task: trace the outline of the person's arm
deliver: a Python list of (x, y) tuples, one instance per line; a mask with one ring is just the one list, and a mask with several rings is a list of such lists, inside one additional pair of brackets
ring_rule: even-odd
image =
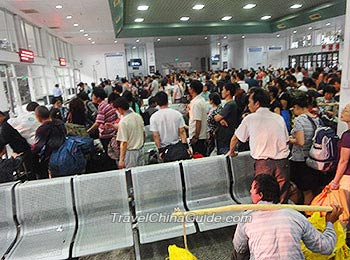
[(195, 120), (195, 134), (192, 138), (190, 142), (192, 143), (190, 144), (194, 144), (198, 142), (197, 141), (199, 140), (199, 137), (201, 129), (201, 120)]
[(182, 128), (179, 128), (179, 135), (181, 139), (181, 141), (182, 143), (187, 145), (187, 137), (186, 132), (184, 127), (180, 127)]
[(242, 254), (246, 253), (249, 250), (248, 239), (247, 235), (244, 232), (243, 223), (239, 223), (237, 226), (236, 230), (234, 235), (233, 242), (234, 249), (237, 253)]
[(155, 131), (153, 133), (153, 138), (157, 148), (159, 149), (161, 148), (161, 144), (159, 132)]
[(337, 168), (335, 177), (334, 178), (331, 182), (330, 184), (330, 188), (333, 189), (339, 189), (339, 183), (341, 179), (347, 168), (350, 156), (350, 148), (348, 148), (342, 147), (340, 153), (340, 157)]
[(50, 132), (45, 129), (39, 127), (36, 132), (35, 137), (35, 139), (31, 149), (34, 155), (35, 154), (39, 154), (44, 146), (46, 145), (48, 137)]
[(124, 141), (123, 140), (120, 144), (120, 154), (119, 163), (118, 165), (119, 169), (122, 169), (126, 167), (125, 164), (125, 156), (127, 148), (127, 145), (128, 143)]
[(281, 112), (281, 111), (279, 107), (277, 107), (274, 109), (274, 113), (279, 114), (280, 116)]
[(295, 138), (292, 137), (289, 139), (289, 143), (299, 146), (303, 147), (305, 143), (304, 131), (296, 131), (295, 134)]
[(230, 149), (228, 153), (226, 154), (229, 156), (235, 156), (238, 154), (234, 152), (236, 151), (234, 151), (237, 144), (239, 140), (236, 135), (233, 135), (230, 142)]
[(97, 122), (96, 122), (86, 131), (89, 133), (96, 129), (100, 126), (101, 123)]

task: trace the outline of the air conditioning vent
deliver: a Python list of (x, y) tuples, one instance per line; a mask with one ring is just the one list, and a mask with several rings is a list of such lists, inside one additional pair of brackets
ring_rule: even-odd
[(34, 14), (39, 13), (37, 10), (33, 9), (25, 9), (20, 11), (24, 12), (22, 13), (29, 14)]
[(70, 36), (64, 36), (65, 39), (72, 39), (74, 37)]
[(277, 27), (278, 29), (282, 29), (286, 28), (286, 25), (284, 24), (278, 24)]
[(309, 19), (313, 21), (316, 20), (320, 19), (321, 17), (322, 16), (318, 13), (316, 14), (311, 15), (310, 14)]
[(51, 29), (60, 29), (60, 27), (54, 26), (50, 27), (47, 28)]

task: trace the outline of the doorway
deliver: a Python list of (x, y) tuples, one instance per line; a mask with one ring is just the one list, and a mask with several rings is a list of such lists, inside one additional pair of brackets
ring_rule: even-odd
[(8, 65), (4, 64), (0, 64), (0, 101), (1, 99), (0, 106), (0, 111), (5, 112), (9, 112), (13, 114), (14, 114), (15, 101), (14, 96), (13, 87), (11, 86), (11, 82), (10, 77), (12, 77), (12, 72)]

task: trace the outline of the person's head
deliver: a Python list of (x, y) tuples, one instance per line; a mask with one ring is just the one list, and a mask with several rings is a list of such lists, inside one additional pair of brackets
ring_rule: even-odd
[(240, 81), (244, 81), (245, 77), (244, 72), (242, 71), (238, 73), (237, 72), (237, 77), (238, 77)]
[(120, 97), (120, 95), (116, 93), (112, 92), (108, 97), (108, 102), (109, 104), (113, 103), (113, 102), (116, 98)]
[(96, 88), (93, 90), (92, 97), (92, 102), (98, 104), (100, 104), (106, 97), (107, 99), (107, 95), (105, 91), (103, 90), (105, 89), (100, 88)]
[(237, 89), (237, 83), (233, 84), (231, 83), (227, 83), (223, 86), (222, 90), (221, 95), (223, 99), (230, 98), (228, 97), (232, 98), (235, 94)]
[(208, 91), (208, 87), (205, 83), (203, 86), (203, 91), (202, 92), (206, 93)]
[(40, 105), (36, 102), (31, 102), (27, 104), (26, 109), (28, 112), (32, 112), (35, 111), (36, 107), (37, 107)]
[(280, 190), (279, 185), (275, 177), (272, 176), (267, 174), (258, 174), (254, 179), (252, 183), (250, 191), (251, 195), (252, 202), (256, 205), (259, 201), (263, 201), (272, 202), (276, 204), (280, 201)]
[(55, 87), (58, 88), (59, 88), (59, 84), (55, 84)]
[(315, 81), (314, 83), (313, 79), (309, 78), (304, 78), (303, 80), (303, 84), (308, 88), (315, 88), (316, 86)]
[(290, 107), (290, 98), (289, 94), (285, 93), (283, 93), (279, 98), (279, 100), (281, 104), (283, 109), (289, 109)]
[(309, 99), (308, 95), (304, 92), (299, 91), (295, 96), (294, 96), (292, 104), (293, 109), (293, 113), (297, 116), (301, 115), (308, 107), (309, 103)]
[(278, 94), (278, 88), (274, 86), (268, 86), (268, 91), (270, 98), (270, 100), (273, 100), (277, 98)]
[(335, 90), (338, 92), (340, 91), (340, 87), (341, 87), (340, 83), (340, 79), (339, 77), (335, 77), (331, 79), (329, 83), (330, 85), (334, 86)]
[(148, 105), (151, 107), (156, 107), (157, 105), (156, 98), (154, 97), (152, 97), (148, 99)]
[(159, 105), (160, 107), (168, 105), (168, 96), (165, 92), (161, 91), (162, 92), (158, 92), (155, 96), (155, 100), (158, 106)]
[(297, 80), (295, 76), (291, 75), (286, 77), (286, 81), (290, 86), (294, 86), (296, 84)]
[(198, 95), (203, 91), (203, 87), (202, 83), (198, 80), (192, 80), (190, 84), (189, 93), (192, 97), (194, 97)]
[(133, 100), (133, 97), (132, 92), (131, 92), (127, 90), (123, 93), (122, 97), (124, 97), (130, 104)]
[(62, 106), (62, 102), (60, 98), (58, 97), (54, 97), (52, 102), (54, 107), (57, 108), (61, 108)]
[(52, 108), (50, 111), (49, 119), (50, 118), (52, 120), (62, 120), (63, 122), (63, 119), (61, 111), (57, 108)]
[(121, 95), (123, 91), (123, 87), (120, 85), (118, 84), (117, 83), (113, 89), (114, 92), (120, 95), (120, 93)]
[(216, 107), (217, 106), (221, 104), (221, 99), (219, 94), (215, 92), (214, 92), (210, 94), (209, 97), (209, 103), (214, 106)]
[(350, 124), (350, 103), (348, 103), (343, 109), (340, 114), (340, 120), (346, 123)]
[(73, 98), (69, 103), (69, 111), (72, 112), (79, 112), (83, 114), (85, 110), (84, 102), (79, 98)]
[(89, 99), (89, 97), (87, 93), (83, 91), (84, 92), (80, 92), (78, 95), (77, 93), (77, 97), (81, 99), (83, 101), (88, 101)]
[(248, 106), (249, 110), (253, 113), (257, 111), (260, 107), (269, 107), (270, 103), (270, 99), (268, 94), (264, 89), (260, 88), (251, 88), (250, 90), (251, 94), (249, 96), (249, 101)]
[(331, 100), (334, 96), (336, 92), (335, 88), (331, 85), (326, 85), (324, 88), (324, 96), (325, 100)]
[(124, 97), (119, 97), (113, 101), (113, 105), (116, 110), (122, 115), (124, 115), (127, 110), (128, 112), (129, 108), (129, 104), (128, 100)]
[(43, 106), (38, 106), (35, 110), (35, 116), (38, 122), (42, 123), (44, 121), (48, 120), (50, 117), (50, 112), (47, 107)]

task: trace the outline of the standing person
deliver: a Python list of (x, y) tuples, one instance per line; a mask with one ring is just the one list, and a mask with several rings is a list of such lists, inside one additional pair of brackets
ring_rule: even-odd
[(118, 126), (118, 130), (116, 139), (120, 142), (120, 148), (119, 169), (135, 167), (144, 165), (143, 148), (145, 138), (144, 125), (142, 117), (138, 114), (134, 112), (129, 108), (129, 103), (124, 97), (120, 97), (113, 101), (114, 106), (122, 117), (120, 121)]
[(184, 91), (180, 83), (178, 78), (176, 76), (175, 78), (175, 83), (173, 91), (173, 103), (176, 104), (182, 103), (182, 98), (184, 95)]
[(205, 156), (207, 152), (206, 150), (207, 128), (207, 105), (203, 97), (200, 95), (203, 89), (203, 86), (201, 82), (197, 80), (193, 80), (190, 84), (189, 93), (191, 95), (192, 99), (189, 106), (190, 110), (189, 111), (189, 134), (191, 146), (192, 146), (193, 154), (197, 153), (196, 152)]
[(220, 95), (216, 92), (209, 94), (209, 102), (212, 107), (209, 112), (208, 115), (207, 119), (208, 131), (208, 150), (207, 155), (208, 157), (212, 153), (216, 146), (216, 142), (217, 130), (219, 126), (219, 123), (215, 121), (214, 117), (221, 112), (223, 108), (221, 104), (221, 100)]
[(158, 94), (159, 90), (159, 83), (156, 76), (154, 74), (152, 77), (153, 80), (151, 84), (150, 91), (150, 96), (155, 96), (157, 92)]
[[(162, 160), (164, 157), (164, 153), (166, 149), (172, 149), (171, 145), (176, 145), (180, 142), (186, 148), (181, 151), (188, 150), (187, 138), (185, 128), (185, 123), (183, 117), (181, 113), (168, 107), (168, 95), (164, 92), (158, 92), (155, 97), (157, 103), (160, 108), (160, 110), (156, 112), (151, 116), (150, 123), (150, 129), (153, 133), (153, 137), (156, 145), (159, 151), (160, 157)], [(181, 154), (177, 154), (174, 158), (165, 158), (166, 161), (174, 161), (182, 159)]]
[(62, 102), (63, 102), (62, 93), (61, 89), (59, 88), (59, 84), (55, 84), (55, 86), (53, 90), (53, 97), (56, 98), (60, 99), (61, 101)]
[(65, 142), (66, 134), (66, 130), (64, 124), (61, 120), (52, 120), (50, 117), (50, 111), (44, 106), (40, 106), (35, 109), (35, 114), (37, 121), (41, 123), (41, 126), (36, 130), (35, 141), (32, 147), (32, 153), (40, 157), (39, 168), (39, 179), (44, 179), (49, 177), (48, 171), (49, 167), (49, 163), (52, 152), (56, 150)]
[(115, 110), (112, 105), (105, 100), (107, 96), (103, 88), (97, 88), (93, 91), (92, 98), (92, 102), (98, 105), (98, 111), (95, 123), (88, 129), (88, 133), (92, 133), (97, 127), (99, 131), (99, 138), (101, 142), (106, 153), (107, 153), (108, 149), (108, 145), (116, 130), (112, 127), (108, 127), (108, 123), (113, 124), (117, 118)]
[(281, 189), (281, 196), (280, 200), (282, 203), (286, 203), (288, 199), (288, 192), (290, 184), (289, 161), (288, 162), (289, 150), (287, 143), (289, 142), (289, 136), (283, 118), (279, 115), (270, 111), (269, 110), (270, 99), (266, 91), (261, 88), (252, 88), (250, 93), (248, 107), (251, 113), (244, 118), (239, 126), (236, 130), (231, 140), (230, 149), (227, 155), (233, 156), (238, 154), (234, 151), (238, 141), (245, 142), (249, 140), (251, 155), (255, 161), (255, 175), (266, 173), (276, 177)]
[(237, 89), (240, 87), (234, 84), (228, 83), (223, 87), (222, 92), (222, 97), (226, 102), (222, 110), (214, 117), (215, 121), (219, 123), (217, 134), (217, 151), (218, 155), (225, 154), (230, 150), (230, 141), (238, 125), (238, 112), (237, 105), (233, 98)]
[[(95, 123), (98, 111), (97, 107), (90, 101), (87, 93), (83, 92), (82, 92), (77, 95), (78, 99), (79, 98), (83, 101), (85, 109), (85, 117), (86, 127), (87, 129), (91, 128), (94, 124)], [(98, 139), (99, 133), (97, 127), (96, 129), (89, 133), (90, 137), (94, 139)]]
[[(326, 227), (322, 234), (301, 213), (291, 209), (284, 209), (265, 211), (248, 211), (244, 214), (253, 221), (238, 224), (235, 232), (233, 241), (234, 251), (231, 259), (235, 260), (264, 259), (294, 259), (296, 260), (305, 259), (301, 250), (300, 241), (303, 241), (306, 247), (313, 252), (322, 254), (329, 255), (333, 252), (337, 239), (333, 224), (338, 220), (343, 208), (337, 206), (332, 206), (333, 210), (326, 215)], [(261, 174), (254, 178), (250, 191), (252, 200), (254, 204), (278, 204), (280, 195), (279, 186), (275, 178), (266, 174)]]
[(240, 86), (240, 88), (244, 90), (247, 94), (249, 88), (249, 84), (245, 82), (245, 75), (243, 71), (242, 71), (238, 73), (237, 74), (239, 81), (237, 82)]
[(281, 114), (282, 106), (278, 98), (278, 88), (274, 86), (268, 86), (268, 91), (270, 98), (270, 111), (275, 113), (279, 115)]

